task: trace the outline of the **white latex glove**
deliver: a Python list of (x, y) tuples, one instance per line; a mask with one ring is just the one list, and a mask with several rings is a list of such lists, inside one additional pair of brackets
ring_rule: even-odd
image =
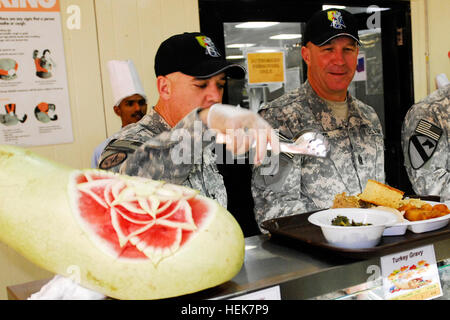
[(106, 296), (102, 294), (83, 287), (74, 282), (72, 279), (58, 275), (56, 275), (53, 279), (43, 286), (40, 291), (31, 295), (27, 300), (102, 300), (106, 298)]
[(254, 165), (261, 164), (266, 154), (268, 142), (271, 146), (273, 154), (279, 154), (279, 142), (278, 137), (272, 127), (260, 116), (256, 113), (238, 106), (234, 106), (221, 104), (215, 104), (209, 108), (209, 112), (207, 116), (207, 125), (208, 127), (226, 135), (226, 141), (225, 139), (226, 148), (235, 154), (242, 154), (248, 151), (254, 146), (255, 148)]

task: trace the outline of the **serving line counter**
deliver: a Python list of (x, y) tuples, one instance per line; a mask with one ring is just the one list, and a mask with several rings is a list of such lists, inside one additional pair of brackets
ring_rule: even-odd
[[(367, 259), (357, 260), (312, 247), (304, 246), (299, 247), (294, 243), (288, 243), (281, 239), (270, 239), (270, 235), (260, 235), (245, 238), (245, 259), (243, 267), (233, 279), (221, 285), (176, 299), (228, 299), (237, 298), (251, 293), (255, 294), (261, 290), (270, 288), (274, 291), (278, 291), (281, 299), (331, 299), (354, 296), (354, 293), (361, 291), (374, 292), (380, 288), (381, 278), (380, 257), (374, 257)], [(49, 279), (31, 282), (7, 287), (8, 299), (26, 299), (33, 293), (38, 291)], [(427, 242), (434, 245), (436, 260), (441, 267), (439, 272), (448, 272), (450, 278), (450, 266), (446, 267), (447, 263), (446, 259), (450, 259), (450, 238)], [(441, 277), (441, 282), (444, 293), (443, 299), (449, 299), (449, 291), (450, 280), (446, 280)], [(361, 298), (371, 298), (362, 294)]]

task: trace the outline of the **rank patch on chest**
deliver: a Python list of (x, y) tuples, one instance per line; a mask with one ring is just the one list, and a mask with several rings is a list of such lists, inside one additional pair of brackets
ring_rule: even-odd
[(421, 119), (418, 124), (413, 135), (411, 137), (409, 141), (409, 155), (410, 161), (412, 168), (417, 169), (421, 168), (432, 156), (436, 149), (440, 138), (442, 134), (443, 130), (437, 126), (425, 120)]

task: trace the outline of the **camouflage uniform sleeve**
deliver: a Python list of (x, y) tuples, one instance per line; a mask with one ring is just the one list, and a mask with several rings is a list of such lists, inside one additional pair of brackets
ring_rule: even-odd
[(433, 93), (430, 97), (412, 106), (407, 113), (402, 126), (402, 146), (405, 160), (404, 164), (411, 183), (416, 194), (421, 195), (439, 195), (442, 201), (450, 200), (450, 159), (449, 155), (450, 147), (449, 135), (450, 117), (450, 86), (447, 86), (447, 90), (446, 94), (442, 95), (442, 91)]
[(186, 180), (195, 163), (201, 163), (202, 159), (202, 152), (204, 147), (212, 141), (207, 139), (206, 127), (200, 119), (198, 115), (198, 109), (195, 109), (179, 122), (172, 130), (160, 133), (159, 135), (153, 137), (149, 137), (134, 150), (126, 153), (126, 159), (117, 166), (111, 168), (110, 170), (124, 174), (134, 176), (139, 176), (149, 178), (156, 180), (164, 180), (172, 183), (181, 184)]
[[(263, 221), (300, 212), (305, 212), (309, 210), (308, 201), (301, 197), (301, 157), (295, 157), (285, 154), (281, 154), (278, 158), (278, 165), (271, 163), (264, 163), (259, 167), (254, 167), (252, 175), (252, 194), (254, 201), (254, 211), (257, 224), (260, 225)], [(260, 111), (260, 115), (270, 123), (275, 128), (279, 129), (280, 133), (289, 139), (293, 138), (288, 126), (287, 125), (286, 115), (281, 112), (279, 108), (268, 108)], [(265, 160), (273, 160), (271, 157)], [(262, 233), (267, 231), (261, 229)], [(281, 101), (279, 103), (286, 103)]]
[(279, 171), (274, 174), (262, 173), (263, 167), (253, 168), (252, 185), (252, 194), (254, 201), (254, 211), (257, 224), (260, 225), (263, 221), (284, 216), (288, 216), (298, 213), (306, 212), (311, 210), (308, 205), (308, 201), (301, 196), (301, 167), (299, 164), (302, 158), (298, 157), (291, 159), (283, 154), (279, 157)]

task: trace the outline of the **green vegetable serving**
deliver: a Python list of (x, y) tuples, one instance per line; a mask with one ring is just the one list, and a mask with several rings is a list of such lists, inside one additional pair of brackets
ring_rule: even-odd
[(340, 215), (338, 216), (332, 220), (332, 225), (337, 226), (365, 226), (371, 225), (373, 224), (369, 223), (364, 224), (360, 222), (356, 222), (353, 220), (350, 222), (348, 218), (345, 216), (340, 216)]

